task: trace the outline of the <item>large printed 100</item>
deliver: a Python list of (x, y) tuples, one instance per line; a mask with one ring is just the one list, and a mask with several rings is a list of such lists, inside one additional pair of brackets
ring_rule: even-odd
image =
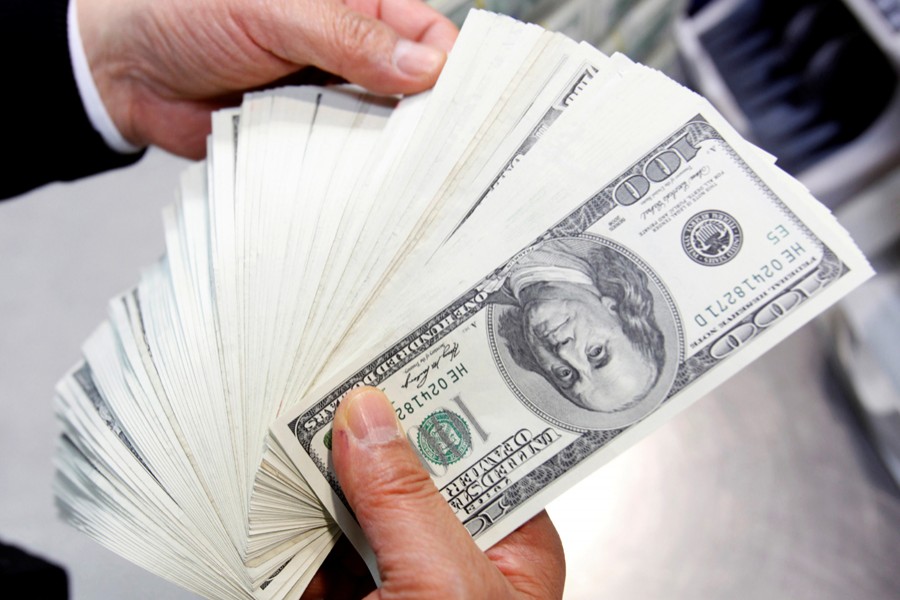
[(336, 405), (350, 387), (377, 385), (391, 398), (402, 426), (445, 499), (482, 548), (489, 547), (540, 510), (555, 496), (764, 352), (871, 273), (862, 256), (840, 236), (811, 231), (704, 118), (698, 115), (534, 242), (353, 375), (315, 404), (276, 422), (272, 432), (358, 548), (366, 546), (329, 465), (331, 422)]

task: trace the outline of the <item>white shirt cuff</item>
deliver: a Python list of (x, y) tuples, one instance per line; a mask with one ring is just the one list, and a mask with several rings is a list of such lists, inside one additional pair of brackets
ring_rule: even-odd
[(76, 0), (70, 0), (67, 15), (68, 44), (75, 81), (84, 107), (92, 126), (101, 136), (109, 147), (117, 152), (125, 154), (138, 152), (142, 149), (130, 143), (123, 137), (113, 122), (103, 103), (90, 70), (80, 34), (77, 17)]

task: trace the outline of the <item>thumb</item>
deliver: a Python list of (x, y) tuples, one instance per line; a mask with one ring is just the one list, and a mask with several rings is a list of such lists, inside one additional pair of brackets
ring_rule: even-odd
[[(340, 404), (334, 417), (332, 450), (335, 470), (344, 493), (375, 553), (382, 578), (382, 590), (400, 592), (419, 598), (435, 597), (435, 593), (447, 594), (448, 590), (460, 591), (459, 597), (478, 595), (495, 583), (499, 574), (476, 545), (440, 494), (400, 429), (393, 407), (383, 393), (373, 388), (361, 388), (350, 393)], [(465, 593), (466, 581), (477, 581), (478, 589)]]
[(278, 27), (285, 37), (279, 41), (282, 57), (297, 64), (310, 64), (337, 75), (377, 93), (415, 93), (433, 86), (446, 60), (446, 52), (436, 47), (401, 37), (393, 28), (383, 21), (354, 10), (339, 2), (319, 0), (303, 10), (290, 10), (282, 24), (298, 20), (297, 27)]

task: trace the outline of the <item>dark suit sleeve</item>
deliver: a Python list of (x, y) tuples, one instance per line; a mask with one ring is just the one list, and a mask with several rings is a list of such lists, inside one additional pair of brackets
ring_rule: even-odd
[(110, 149), (91, 125), (81, 101), (72, 70), (68, 47), (66, 19), (68, 0), (0, 0), (0, 58), (2, 89), (0, 96), (0, 117), (3, 121), (3, 157), (0, 161), (0, 199), (8, 198), (49, 182), (74, 179), (136, 162), (143, 154), (120, 154)]

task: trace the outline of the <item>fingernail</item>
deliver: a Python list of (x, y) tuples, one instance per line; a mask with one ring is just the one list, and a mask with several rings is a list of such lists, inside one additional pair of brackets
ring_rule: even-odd
[(354, 438), (367, 444), (374, 444), (383, 443), (400, 437), (401, 433), (394, 409), (385, 395), (379, 390), (372, 388), (362, 388), (349, 394), (342, 402), (347, 404), (345, 411), (348, 426)]
[(445, 53), (435, 48), (409, 40), (401, 38), (396, 44), (393, 54), (393, 64), (401, 71), (410, 77), (419, 77), (435, 73), (443, 64), (445, 60)]

